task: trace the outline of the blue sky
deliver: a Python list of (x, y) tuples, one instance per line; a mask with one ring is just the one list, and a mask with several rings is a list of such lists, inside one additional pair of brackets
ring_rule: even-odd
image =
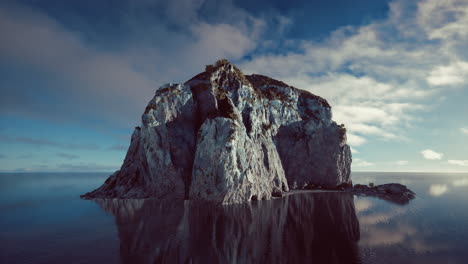
[(204, 69), (204, 65), (212, 63), (220, 58), (227, 58), (235, 63), (246, 73), (258, 73), (267, 75), (324, 97), (331, 103), (335, 120), (346, 125), (348, 132), (348, 142), (353, 148), (353, 171), (437, 171), (468, 172), (468, 50), (468, 2), (463, 0), (385, 1), (370, 0), (348, 1), (343, 0), (323, 1), (213, 1), (195, 0), (154, 1), (148, 0), (126, 1), (31, 1), (1, 1), (0, 6), (0, 171), (112, 171), (119, 168), (126, 152), (133, 127), (139, 125), (141, 114), (157, 87), (167, 82), (183, 82)]

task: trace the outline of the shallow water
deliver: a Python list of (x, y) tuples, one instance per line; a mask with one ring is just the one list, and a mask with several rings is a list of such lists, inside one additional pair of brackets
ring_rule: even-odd
[(0, 263), (188, 263), (422, 263), (468, 263), (468, 174), (370, 173), (353, 173), (354, 183), (380, 183), (401, 182), (417, 193), (417, 198), (405, 206), (370, 197), (355, 197), (346, 193), (311, 193), (297, 194), (271, 201), (260, 201), (249, 204), (218, 207), (192, 205), (188, 202), (165, 204), (152, 200), (80, 200), (79, 195), (99, 186), (109, 175), (101, 173), (55, 173), (51, 174), (0, 174)]

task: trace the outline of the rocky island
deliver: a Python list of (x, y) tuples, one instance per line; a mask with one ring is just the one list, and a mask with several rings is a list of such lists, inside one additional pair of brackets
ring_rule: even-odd
[(141, 127), (136, 127), (131, 138), (131, 143), (121, 169), (109, 177), (101, 187), (81, 196), (85, 198), (141, 198), (184, 199), (225, 204), (240, 203), (252, 200), (270, 199), (292, 189), (302, 189), (311, 185), (332, 188), (353, 186), (350, 176), (351, 156), (350, 148), (346, 143), (346, 129), (332, 120), (331, 106), (325, 99), (306, 91), (295, 88), (280, 81), (261, 75), (245, 75), (234, 65), (226, 60), (220, 60), (213, 65), (208, 65), (204, 71), (183, 84), (168, 84), (160, 87), (146, 107), (142, 119)]

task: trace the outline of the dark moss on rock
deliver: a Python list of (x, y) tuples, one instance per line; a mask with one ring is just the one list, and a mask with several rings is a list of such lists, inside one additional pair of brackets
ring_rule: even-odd
[(307, 91), (296, 88), (287, 84), (283, 82), (263, 75), (257, 74), (253, 74), (251, 75), (246, 75), (246, 77), (250, 82), (253, 86), (262, 91), (262, 94), (267, 98), (271, 100), (288, 100), (288, 97), (282, 93), (277, 91), (274, 86), (281, 87), (287, 87), (299, 92), (299, 96), (305, 99), (312, 99), (318, 101), (323, 107), (331, 108), (328, 102), (323, 98), (319, 96), (313, 94)]

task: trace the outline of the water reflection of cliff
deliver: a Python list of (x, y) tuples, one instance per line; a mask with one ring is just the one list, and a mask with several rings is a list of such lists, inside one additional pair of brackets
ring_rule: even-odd
[(359, 263), (359, 251), (357, 243), (360, 237), (358, 220), (355, 213), (353, 195), (345, 193), (311, 193), (289, 196), (279, 200), (267, 201), (260, 201), (250, 204), (215, 207), (204, 205), (191, 205), (187, 202), (173, 203), (162, 203), (152, 200), (97, 200), (104, 209), (115, 216), (119, 234), (121, 259), (123, 263)]

